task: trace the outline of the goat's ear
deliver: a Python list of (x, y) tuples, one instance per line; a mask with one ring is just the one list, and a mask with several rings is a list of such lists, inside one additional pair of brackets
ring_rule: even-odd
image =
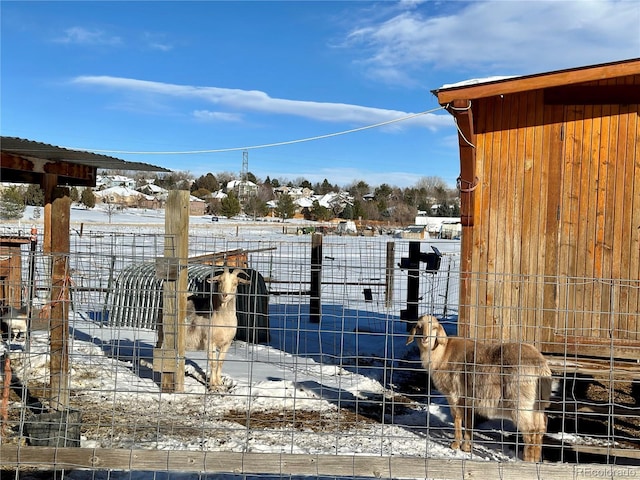
[(438, 324), (432, 328), (432, 339), (433, 337), (431, 349), (433, 350), (439, 346), (447, 347), (446, 346), (448, 339), (445, 331), (442, 325)]
[(406, 345), (407, 345), (411, 344), (414, 340), (414, 339), (416, 332), (416, 327), (413, 327), (410, 332), (408, 339), (407, 337)]
[(240, 269), (236, 269), (233, 273), (235, 274), (238, 279), (238, 282), (244, 284), (249, 284), (251, 283), (249, 275), (245, 270)]

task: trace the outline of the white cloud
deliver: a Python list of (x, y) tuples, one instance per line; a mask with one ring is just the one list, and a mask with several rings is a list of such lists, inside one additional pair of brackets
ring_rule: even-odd
[(238, 122), (242, 120), (242, 116), (238, 114), (223, 112), (204, 110), (197, 110), (193, 112), (193, 116), (197, 119), (205, 121), (211, 121), (234, 122)]
[(446, 13), (434, 14), (437, 10), (431, 3), (398, 12), (397, 5), (389, 10), (389, 17), (380, 22), (378, 11), (374, 20), (370, 22), (365, 21), (351, 31), (347, 37), (347, 45), (364, 49), (360, 62), (370, 74), (386, 81), (397, 83), (410, 82), (412, 77), (427, 68), (435, 69), (455, 68), (466, 71), (483, 69), (483, 73), (524, 74), (631, 58), (640, 56), (640, 3), (636, 1), (613, 0), (565, 1), (512, 1), (495, 0), (490, 1), (449, 4)]
[[(215, 87), (202, 87), (107, 76), (81, 76), (73, 79), (71, 83), (120, 91), (124, 94), (139, 93), (150, 95), (163, 96), (191, 101), (195, 100), (235, 110), (239, 112), (253, 112), (294, 116), (320, 121), (361, 126), (371, 125), (403, 118), (415, 113), (349, 104), (273, 98), (263, 91), (234, 89)], [(410, 126), (418, 126), (434, 129), (451, 125), (451, 120), (448, 115), (435, 115), (430, 113), (394, 124), (395, 129)], [(204, 115), (205, 109), (199, 109), (200, 115)], [(394, 130), (388, 126), (387, 130)], [(237, 117), (231, 119), (237, 121)]]
[(143, 41), (146, 47), (154, 50), (158, 50), (163, 52), (167, 52), (173, 50), (173, 45), (165, 40), (164, 35), (147, 32), (143, 32)]
[(69, 28), (64, 31), (63, 35), (55, 39), (56, 43), (83, 45), (110, 45), (112, 46), (119, 45), (123, 42), (120, 37), (108, 35), (108, 34), (101, 30), (93, 29), (89, 29), (82, 27), (75, 26)]

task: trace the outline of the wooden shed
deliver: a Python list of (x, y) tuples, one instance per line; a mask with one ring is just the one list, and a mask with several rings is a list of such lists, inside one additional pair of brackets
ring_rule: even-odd
[(447, 86), (433, 92), (454, 118), (459, 132), (462, 245), (459, 335), (494, 340), (524, 340), (535, 344), (546, 353), (640, 360), (640, 58), (527, 76)]
[(10, 306), (19, 309), (23, 303), (22, 286), (23, 288), (22, 255), (22, 246), (35, 242), (35, 237), (18, 235), (2, 235), (0, 238), (0, 306)]

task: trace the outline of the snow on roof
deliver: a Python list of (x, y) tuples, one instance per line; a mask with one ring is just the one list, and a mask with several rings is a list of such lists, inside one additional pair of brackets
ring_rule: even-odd
[(313, 205), (313, 199), (306, 197), (302, 197), (295, 200), (294, 199), (294, 204), (302, 208), (311, 208)]
[(489, 83), (508, 79), (517, 78), (517, 76), (491, 76), (491, 77), (472, 79), (466, 80), (459, 82), (451, 84), (446, 84), (441, 86), (438, 90), (442, 90), (446, 89), (464, 87), (485, 83)]
[(258, 186), (254, 183), (250, 181), (234, 180), (232, 180), (227, 183), (227, 189), (233, 189), (237, 187), (237, 186), (244, 185), (251, 187), (256, 187)]
[(169, 191), (157, 185), (150, 183), (141, 188), (150, 192), (155, 193), (165, 193)]
[(136, 190), (123, 186), (115, 186), (113, 187), (107, 188), (103, 190), (99, 190), (94, 192), (95, 196), (101, 197), (107, 195), (117, 195), (123, 197), (134, 197), (132, 196), (138, 197), (143, 195), (142, 193)]

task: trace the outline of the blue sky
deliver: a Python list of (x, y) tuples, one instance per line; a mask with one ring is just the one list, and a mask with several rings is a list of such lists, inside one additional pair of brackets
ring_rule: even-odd
[[(459, 172), (456, 132), (451, 117), (440, 108), (431, 90), (459, 81), (501, 75), (521, 75), (640, 57), (640, 1), (511, 1), (306, 2), (125, 2), (1, 2), (0, 133), (72, 148), (85, 149), (194, 174), (240, 172), (245, 147), (249, 153), (248, 169), (263, 181), (267, 176), (295, 181), (303, 177), (313, 183), (326, 179), (342, 187), (360, 179), (372, 185), (413, 186), (424, 176), (439, 176), (453, 187)], [(412, 117), (372, 129), (359, 128)]]

